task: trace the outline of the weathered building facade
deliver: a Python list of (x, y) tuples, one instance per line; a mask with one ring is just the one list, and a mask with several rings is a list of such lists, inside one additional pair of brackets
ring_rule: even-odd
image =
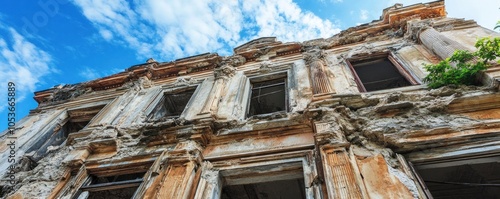
[[(0, 147), (0, 171), (5, 174), (2, 183), (2, 197), (11, 198), (197, 198), (249, 199), (258, 198), (453, 198), (499, 198), (500, 165), (500, 66), (494, 65), (481, 75), (482, 86), (445, 87), (430, 90), (422, 81), (426, 74), (422, 64), (437, 63), (459, 49), (475, 50), (474, 45), (477, 38), (487, 36), (499, 37), (497, 33), (479, 26), (474, 21), (447, 18), (443, 1), (405, 6), (398, 4), (384, 10), (380, 20), (348, 29), (327, 39), (320, 39), (297, 43), (282, 43), (271, 37), (256, 39), (234, 49), (234, 55), (225, 57), (209, 53), (162, 63), (150, 59), (146, 63), (134, 66), (121, 73), (84, 83), (53, 88), (34, 93), (39, 106), (17, 124), (15, 135), (17, 143), (15, 169), (9, 168), (12, 164), (5, 161), (9, 155), (8, 138), (4, 132)], [(12, 185), (8, 180), (10, 170), (15, 180)]]

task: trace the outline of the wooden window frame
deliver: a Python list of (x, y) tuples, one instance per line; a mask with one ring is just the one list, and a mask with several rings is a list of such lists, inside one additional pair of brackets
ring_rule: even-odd
[[(387, 57), (388, 59), (401, 75), (412, 85), (416, 85), (420, 84), (416, 80), (408, 71), (395, 57), (393, 53), (378, 53), (374, 54), (361, 56), (354, 57), (356, 58), (347, 59), (346, 62), (353, 75), (359, 91), (362, 92), (368, 92), (365, 87), (363, 83), (359, 77), (355, 69), (355, 68), (351, 63), (351, 62), (358, 61), (362, 61), (370, 59), (379, 58), (385, 58)], [(382, 89), (380, 90), (384, 90), (386, 89)]]
[[(108, 190), (112, 190), (125, 188), (134, 187), (139, 187), (139, 185), (143, 182), (143, 178), (140, 179), (130, 180), (129, 180), (114, 182), (105, 183), (97, 184), (89, 184), (81, 187), (80, 190), (83, 191), (95, 192)], [(89, 179), (93, 178), (95, 177), (90, 176)]]
[[(89, 162), (81, 166), (78, 172), (72, 175), (73, 182), (65, 185), (64, 190), (58, 197), (67, 196), (71, 196), (68, 198), (76, 199), (84, 192), (94, 192), (127, 188), (133, 187), (137, 187), (134, 194), (137, 194), (142, 185), (147, 182), (147, 176), (158, 157), (147, 155), (145, 156), (137, 156), (124, 158), (124, 159), (111, 162), (105, 161), (103, 162), (98, 160)], [(127, 175), (130, 174), (143, 174), (141, 179), (130, 179), (112, 182), (106, 182), (95, 184), (91, 184), (96, 177), (106, 177)]]
[[(245, 114), (247, 119), (248, 118), (256, 116), (264, 116), (268, 115), (282, 112), (283, 113), (287, 113), (289, 110), (289, 94), (288, 89), (289, 85), (288, 80), (288, 76), (289, 76), (287, 72), (282, 72), (278, 73), (260, 76), (249, 78), (250, 84), (250, 88), (249, 90), (250, 92), (248, 96), (248, 101)], [(279, 79), (283, 79), (284, 88), (285, 96), (285, 109), (286, 110), (267, 113), (259, 114), (249, 115), (250, 107), (251, 107), (252, 93), (254, 88), (254, 84), (257, 83), (269, 81), (278, 80)]]
[[(222, 188), (229, 185), (250, 184), (259, 183), (269, 181), (277, 181), (281, 179), (275, 179), (275, 176), (281, 175), (287, 172), (287, 177), (294, 173), (287, 169), (283, 170), (275, 170), (276, 168), (285, 167), (289, 168), (299, 166), (303, 173), (296, 173), (294, 174), (301, 177), (295, 179), (302, 178), (306, 186), (303, 190), (307, 193), (306, 189), (312, 187), (314, 181), (317, 180), (318, 172), (315, 161), (311, 161), (314, 156), (314, 152), (311, 150), (299, 150), (301, 151), (287, 152), (269, 155), (261, 155), (244, 158), (245, 162), (241, 163), (236, 166), (230, 166), (217, 163), (228, 161), (226, 160), (209, 160), (214, 165), (219, 165), (214, 167), (217, 172), (215, 177), (218, 181), (212, 186), (206, 186), (212, 183), (205, 180), (201, 181), (197, 188), (195, 198), (201, 198), (201, 196), (222, 196)], [(314, 195), (305, 194), (307, 199), (316, 198), (322, 198), (321, 187), (319, 186), (314, 186), (313, 191)], [(264, 178), (263, 175), (268, 175), (273, 176)], [(261, 180), (264, 179), (268, 179), (270, 178), (274, 180)], [(259, 174), (257, 175), (251, 174), (254, 172)], [(242, 183), (241, 181), (246, 181), (246, 183)]]

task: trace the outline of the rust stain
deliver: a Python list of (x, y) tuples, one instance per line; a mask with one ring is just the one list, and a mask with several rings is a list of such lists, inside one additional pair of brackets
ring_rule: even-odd
[(333, 187), (332, 187), (334, 194), (331, 198), (340, 198), (344, 199), (351, 198), (362, 198), (361, 192), (351, 165), (346, 151), (325, 151), (327, 168), (331, 171), (331, 179), (333, 183)]
[(495, 109), (479, 111), (464, 113), (460, 114), (471, 118), (478, 119), (500, 119), (500, 108), (496, 108), (498, 109)]
[(359, 157), (355, 159), (357, 163), (364, 180), (365, 185), (368, 192), (368, 195), (372, 198), (413, 198), (413, 196), (409, 189), (402, 183), (400, 182), (398, 178), (391, 174), (390, 174), (386, 163), (382, 155), (377, 155), (372, 157)]
[(24, 195), (23, 197), (22, 193), (19, 193), (19, 192), (15, 194), (8, 197), (6, 198), (9, 199), (24, 199)]
[(479, 136), (479, 135), (492, 133), (494, 134), (500, 131), (500, 128), (488, 128), (484, 129), (478, 129), (466, 130), (462, 131), (450, 132), (451, 130), (443, 132), (442, 134), (430, 135), (412, 138), (402, 138), (397, 141), (401, 143), (406, 143), (427, 141), (434, 140), (434, 141), (439, 140), (443, 140), (452, 138), (455, 139), (464, 139), (464, 137), (469, 136)]
[(279, 150), (283, 148), (289, 148), (309, 146), (314, 146), (314, 138), (313, 133), (305, 133), (303, 134), (282, 136), (270, 138), (262, 139), (258, 139), (258, 137), (254, 139), (250, 139), (240, 140), (236, 142), (225, 144), (208, 146), (203, 152), (203, 156), (206, 158), (222, 156), (228, 156), (233, 154), (258, 153), (268, 153), (274, 150)]
[(189, 196), (191, 192), (191, 188), (192, 184), (190, 182), (194, 176), (193, 170), (194, 172), (195, 165), (192, 161), (182, 165), (175, 165), (169, 166), (169, 168), (166, 172), (158, 189), (157, 198), (184, 198)]
[(325, 71), (325, 68), (323, 62), (319, 60), (314, 60), (316, 61), (311, 62), (310, 67), (312, 78), (313, 90), (314, 94), (330, 93), (333, 92), (332, 83), (330, 83), (329, 79)]
[(182, 190), (181, 188), (184, 177), (186, 173), (186, 167), (182, 166), (172, 166), (168, 171), (164, 177), (163, 183), (162, 183), (158, 193), (158, 198), (179, 198), (178, 192)]

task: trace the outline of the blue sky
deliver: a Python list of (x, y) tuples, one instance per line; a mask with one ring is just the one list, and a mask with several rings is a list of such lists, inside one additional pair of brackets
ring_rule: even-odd
[[(326, 38), (350, 27), (378, 19), (385, 8), (399, 2), (408, 5), (423, 2), (415, 0), (242, 0), (209, 0), (205, 1), (185, 0), (133, 0), (18, 0), (1, 2), (0, 9), (0, 95), (4, 102), (0, 102), (0, 129), (6, 129), (7, 81), (16, 82), (17, 94), (16, 116), (18, 120), (27, 115), (30, 110), (36, 108), (37, 104), (33, 99), (33, 92), (50, 88), (60, 84), (74, 84), (117, 73), (135, 64), (143, 63), (150, 57), (162, 62), (207, 52), (216, 52), (222, 55), (231, 55), (233, 48), (250, 40), (264, 36), (275, 36), (281, 41), (302, 41), (321, 37)], [(491, 29), (500, 18), (500, 2), (496, 0), (447, 0), (446, 4), (449, 17), (474, 19), (481, 25)]]

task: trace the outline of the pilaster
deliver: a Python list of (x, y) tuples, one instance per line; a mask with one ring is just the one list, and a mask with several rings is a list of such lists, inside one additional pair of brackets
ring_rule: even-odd
[(154, 164), (149, 174), (148, 178), (154, 177), (154, 179), (149, 179), (150, 183), (148, 188), (144, 191), (144, 195), (136, 195), (136, 198), (159, 198), (182, 199), (192, 198), (193, 197), (200, 177), (201, 171), (199, 167), (201, 163), (201, 147), (195, 142), (188, 141), (186, 142), (182, 142), (177, 145), (174, 150), (165, 153), (160, 156)]
[(334, 93), (333, 85), (331, 80), (327, 71), (325, 57), (324, 52), (315, 49), (310, 51), (304, 55), (305, 57), (306, 63), (309, 67), (309, 71), (311, 76), (312, 88), (314, 95), (318, 95), (330, 93)]

